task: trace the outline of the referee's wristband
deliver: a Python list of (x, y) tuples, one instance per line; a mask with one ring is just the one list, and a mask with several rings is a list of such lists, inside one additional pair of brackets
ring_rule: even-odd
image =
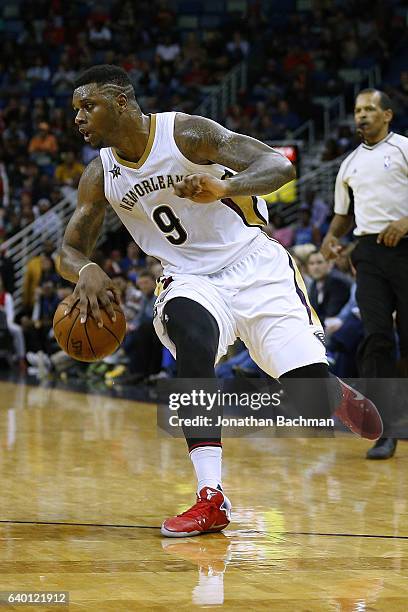
[(91, 265), (99, 265), (94, 262), (90, 262), (81, 267), (78, 273), (78, 277), (79, 277), (82, 271), (86, 268)]

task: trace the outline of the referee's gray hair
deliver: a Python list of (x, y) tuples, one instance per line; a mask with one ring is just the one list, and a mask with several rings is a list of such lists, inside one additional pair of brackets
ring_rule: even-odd
[(358, 92), (357, 96), (363, 94), (370, 94), (377, 93), (379, 94), (380, 102), (380, 106), (382, 110), (394, 110), (393, 107), (393, 103), (391, 99), (388, 95), (388, 94), (381, 90), (379, 90), (375, 88), (367, 88)]

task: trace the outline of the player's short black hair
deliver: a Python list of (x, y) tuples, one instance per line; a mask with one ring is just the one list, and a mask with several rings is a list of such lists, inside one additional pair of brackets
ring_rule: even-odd
[(356, 95), (365, 94), (370, 94), (377, 93), (379, 94), (380, 102), (380, 106), (382, 110), (392, 110), (393, 112), (393, 104), (391, 98), (383, 91), (379, 90), (375, 88), (367, 88), (362, 90)]
[(92, 83), (103, 84), (114, 84), (122, 87), (126, 89), (133, 87), (131, 80), (125, 70), (117, 66), (108, 64), (102, 64), (93, 66), (81, 72), (75, 80), (74, 85), (75, 89), (81, 86)]

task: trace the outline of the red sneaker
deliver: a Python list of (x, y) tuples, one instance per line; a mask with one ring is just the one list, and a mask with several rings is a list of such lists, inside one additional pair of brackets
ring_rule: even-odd
[(197, 496), (197, 502), (191, 508), (179, 515), (168, 519), (164, 521), (161, 527), (161, 534), (168, 537), (183, 537), (200, 535), (206, 533), (213, 533), (218, 532), (227, 527), (230, 521), (231, 505), (227, 497), (219, 490), (208, 487), (204, 487)]
[(334, 414), (340, 421), (354, 433), (371, 440), (375, 440), (381, 437), (383, 432), (383, 424), (382, 419), (374, 403), (358, 391), (354, 389), (339, 379), (343, 393), (343, 398), (340, 404), (337, 408)]

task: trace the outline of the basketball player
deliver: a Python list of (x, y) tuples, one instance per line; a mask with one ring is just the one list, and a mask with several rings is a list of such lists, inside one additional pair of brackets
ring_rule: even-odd
[[(322, 338), (322, 329), (308, 302), (305, 287), (290, 256), (279, 243), (267, 237), (260, 229), (267, 221), (266, 203), (258, 195), (274, 191), (294, 178), (294, 168), (285, 157), (259, 141), (229, 131), (211, 120), (173, 112), (145, 115), (138, 106), (130, 80), (124, 71), (114, 66), (100, 65), (86, 70), (76, 81), (73, 101), (78, 129), (90, 146), (101, 147), (100, 155), (87, 166), (79, 183), (77, 207), (66, 229), (61, 254), (61, 274), (76, 285), (69, 308), (79, 301), (81, 322), (86, 322), (88, 310), (102, 326), (99, 304), (114, 318), (110, 292), (119, 300), (115, 287), (103, 270), (89, 259), (97, 241), (107, 205), (111, 205), (138, 245), (147, 253), (160, 259), (164, 268), (154, 323), (158, 336), (177, 358), (178, 377), (187, 378), (213, 378), (215, 363), (238, 336), (244, 341), (257, 365), (284, 385), (290, 378), (313, 378), (314, 396), (293, 398), (299, 404), (315, 405), (315, 413), (328, 418), (333, 412), (356, 433), (375, 439), (382, 434), (382, 422), (373, 404), (349, 388), (336, 382), (339, 392), (336, 404), (331, 406), (325, 382), (329, 375)], [(223, 493), (221, 479), (221, 431), (216, 439), (187, 438), (187, 442), (198, 481), (196, 504), (182, 515), (168, 519), (161, 526), (165, 536), (179, 537), (219, 531), (229, 524), (231, 503)]]

